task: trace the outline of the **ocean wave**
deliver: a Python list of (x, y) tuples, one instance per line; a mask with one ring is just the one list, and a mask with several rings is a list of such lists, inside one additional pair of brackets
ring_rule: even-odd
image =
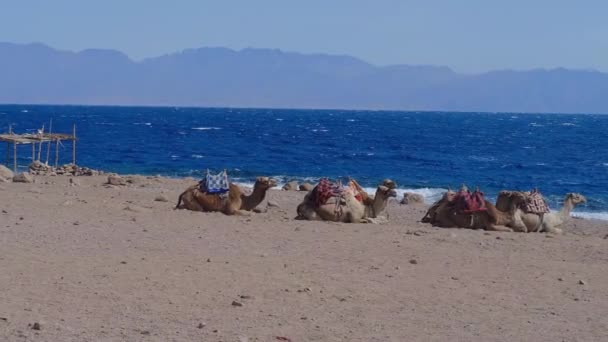
[(565, 123), (560, 124), (563, 126), (576, 126), (576, 124), (567, 122)]
[(135, 125), (141, 125), (150, 126), (153, 124), (149, 122), (139, 122), (137, 123), (132, 123)]
[(571, 216), (577, 218), (590, 219), (603, 220), (608, 221), (608, 212), (573, 212), (572, 211)]
[(191, 155), (192, 158), (199, 159), (204, 158), (204, 156), (202, 155), (196, 154)]
[(218, 127), (194, 127), (191, 129), (196, 130), (219, 130), (223, 128)]

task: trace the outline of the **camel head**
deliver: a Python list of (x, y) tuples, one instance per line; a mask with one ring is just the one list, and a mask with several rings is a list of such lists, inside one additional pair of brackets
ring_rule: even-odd
[(381, 185), (386, 187), (390, 189), (394, 189), (396, 188), (396, 184), (393, 180), (389, 179), (384, 179)]
[(265, 190), (269, 189), (277, 185), (277, 181), (271, 178), (267, 177), (258, 177), (255, 183), (254, 188), (259, 188)]
[(457, 193), (449, 189), (448, 190), (448, 191), (444, 193), (443, 198), (442, 196), (442, 201), (444, 200), (450, 202), (452, 202), (454, 199)]
[(395, 197), (398, 195), (397, 194), (396, 190), (383, 185), (381, 185), (377, 188), (375, 197), (381, 199), (385, 200), (391, 197)]
[(582, 203), (586, 203), (587, 201), (586, 197), (580, 194), (576, 193), (568, 193), (566, 196), (565, 201), (566, 201), (570, 200), (573, 205), (576, 205)]

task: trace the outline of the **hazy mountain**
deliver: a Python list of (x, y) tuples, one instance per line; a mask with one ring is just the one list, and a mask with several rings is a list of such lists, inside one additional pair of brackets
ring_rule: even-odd
[(0, 103), (94, 104), (264, 107), (376, 109), (482, 111), (598, 113), (608, 113), (608, 74), (592, 71), (557, 69), (553, 70), (497, 71), (474, 75), (458, 74), (446, 67), (397, 65), (380, 67), (349, 56), (292, 53), (269, 49), (247, 49), (236, 51), (224, 48), (207, 48), (193, 49), (136, 62), (119, 51), (92, 49), (79, 52), (60, 51), (41, 44), (23, 45), (0, 42)]

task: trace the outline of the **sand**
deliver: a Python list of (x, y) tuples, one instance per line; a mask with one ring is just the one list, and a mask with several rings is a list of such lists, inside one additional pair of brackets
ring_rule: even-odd
[[(608, 341), (608, 246), (606, 222), (572, 219), (561, 236), (435, 228), (419, 222), (427, 207), (389, 204), (391, 223), (384, 225), (346, 224), (294, 220), (296, 206), (305, 193), (272, 190), (267, 197), (281, 206), (246, 218), (173, 209), (178, 194), (194, 180), (135, 176), (129, 186), (105, 187), (106, 176), (76, 177), (77, 186), (70, 186), (68, 177), (36, 177), (36, 184), (0, 183), (0, 341), (537, 341)], [(162, 194), (169, 202), (154, 200)]]

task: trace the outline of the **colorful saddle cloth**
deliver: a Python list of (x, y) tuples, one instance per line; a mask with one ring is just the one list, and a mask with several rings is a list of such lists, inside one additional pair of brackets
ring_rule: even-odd
[(330, 198), (335, 197), (341, 197), (348, 192), (352, 193), (355, 198), (360, 202), (362, 202), (363, 198), (361, 191), (358, 187), (354, 185), (352, 181), (349, 181), (347, 185), (343, 186), (340, 182), (332, 183), (326, 178), (322, 178), (319, 182), (311, 192), (312, 199), (316, 207), (326, 204)]
[(460, 190), (456, 195), (454, 199), (454, 206), (457, 211), (461, 213), (468, 214), (478, 212), (485, 211), (488, 209), (486, 208), (484, 195), (481, 191), (477, 190), (472, 193), (467, 190)]
[(221, 194), (225, 193), (229, 191), (229, 182), (226, 170), (214, 175), (207, 170), (207, 173), (204, 179), (199, 182), (199, 190), (212, 194)]
[(538, 214), (545, 213), (549, 213), (550, 209), (548, 205), (540, 192), (535, 188), (532, 192), (527, 193), (526, 200), (523, 206), (523, 210), (528, 213), (533, 213)]

